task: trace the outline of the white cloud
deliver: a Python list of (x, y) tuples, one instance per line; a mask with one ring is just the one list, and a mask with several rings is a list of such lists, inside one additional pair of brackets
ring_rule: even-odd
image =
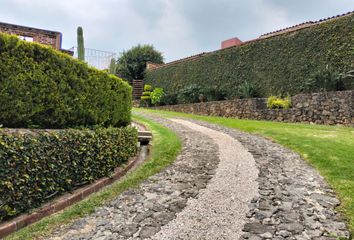
[(37, 0), (0, 0), (0, 21), (63, 32), (63, 47), (67, 48), (76, 45), (76, 26), (83, 26), (86, 47), (109, 51), (120, 52), (124, 49), (128, 49), (139, 43), (153, 44), (159, 50), (163, 52), (167, 61), (173, 60), (205, 51), (210, 51), (219, 48), (220, 42), (226, 38), (237, 36), (242, 40), (247, 40), (257, 37), (262, 34), (309, 20), (315, 20), (354, 10), (353, 0), (301, 0), (295, 1), (273, 0), (140, 0), (59, 0), (55, 1)]
[(273, 31), (288, 27), (297, 24), (290, 20), (288, 12), (285, 9), (278, 6), (273, 6), (269, 5), (266, 0), (258, 0), (253, 2), (253, 6), (251, 10), (256, 17), (257, 15), (257, 25), (258, 31), (254, 32), (254, 37), (257, 37), (262, 34)]

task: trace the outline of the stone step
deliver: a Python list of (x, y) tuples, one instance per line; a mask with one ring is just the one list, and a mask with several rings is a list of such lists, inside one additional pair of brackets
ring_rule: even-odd
[(152, 133), (149, 131), (138, 131), (138, 141), (139, 141), (141, 145), (147, 145), (150, 141), (152, 138)]

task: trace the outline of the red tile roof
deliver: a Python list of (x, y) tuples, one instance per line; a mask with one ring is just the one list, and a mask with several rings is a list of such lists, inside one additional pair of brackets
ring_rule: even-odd
[(263, 34), (259, 37), (261, 38), (264, 38), (281, 34), (289, 32), (295, 31), (315, 25), (332, 20), (350, 15), (354, 13), (354, 11), (351, 11), (346, 13), (330, 17), (316, 21), (310, 21), (299, 24), (286, 28), (274, 31), (269, 33)]

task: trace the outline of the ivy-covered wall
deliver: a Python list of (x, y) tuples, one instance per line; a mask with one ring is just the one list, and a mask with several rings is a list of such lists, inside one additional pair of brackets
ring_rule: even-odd
[[(283, 34), (243, 45), (210, 53), (205, 56), (192, 60), (169, 65), (148, 71), (145, 79), (146, 83), (163, 88), (169, 93), (174, 92), (187, 85), (196, 84), (206, 87), (212, 86), (225, 91), (229, 97), (234, 96), (238, 87), (242, 82), (247, 81), (259, 86), (260, 96), (268, 96), (273, 94), (286, 93), (293, 95), (300, 92), (305, 81), (313, 73), (328, 65), (339, 72), (345, 72), (354, 68), (354, 14), (339, 18), (297, 31)], [(348, 81), (344, 83), (347, 90), (354, 89), (354, 84)]]

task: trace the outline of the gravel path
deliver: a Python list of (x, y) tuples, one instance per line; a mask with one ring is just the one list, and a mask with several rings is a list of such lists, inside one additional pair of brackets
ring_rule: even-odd
[(183, 142), (183, 149), (176, 161), (164, 170), (146, 180), (139, 188), (127, 191), (112, 201), (97, 209), (94, 214), (78, 220), (69, 226), (64, 226), (54, 231), (50, 239), (96, 239), (100, 240), (119, 239), (184, 239), (188, 240), (201, 239), (246, 239), (253, 240), (268, 239), (313, 240), (338, 239), (349, 239), (349, 232), (341, 216), (334, 208), (340, 203), (322, 177), (297, 154), (277, 144), (263, 138), (231, 129), (199, 121), (178, 119), (168, 120), (152, 115), (144, 115), (170, 128), (180, 136)]
[(160, 232), (152, 238), (157, 240), (164, 239), (168, 240), (181, 239), (199, 239), (204, 240), (231, 239), (239, 239), (242, 234), (242, 229), (245, 223), (246, 215), (249, 210), (248, 205), (251, 201), (258, 193), (258, 185), (256, 181), (258, 173), (253, 157), (240, 143), (226, 134), (183, 120), (172, 119), (173, 121), (188, 127), (195, 131), (201, 132), (214, 140), (218, 144), (220, 161), (215, 175), (208, 184), (206, 188), (200, 191), (198, 198), (188, 201), (186, 208), (178, 214), (176, 219), (163, 227)]

